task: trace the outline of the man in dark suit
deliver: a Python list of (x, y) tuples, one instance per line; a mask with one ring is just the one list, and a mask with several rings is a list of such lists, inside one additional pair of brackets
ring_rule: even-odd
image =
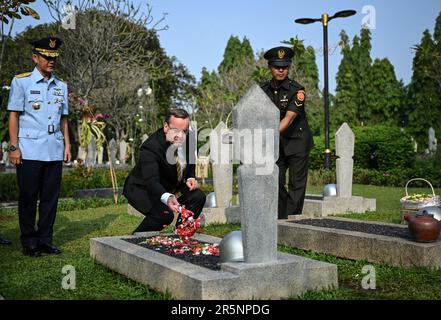
[[(133, 207), (145, 215), (144, 219), (134, 232), (153, 231), (160, 231), (172, 222), (174, 218), (174, 212), (178, 212), (179, 206), (183, 205), (195, 214), (195, 219), (199, 216), (205, 203), (206, 196), (198, 187), (198, 183), (195, 177), (195, 141), (190, 137), (193, 133), (189, 131), (190, 119), (189, 115), (184, 109), (171, 109), (162, 127), (149, 137), (142, 145), (138, 162), (130, 173), (125, 182), (123, 193)], [(181, 220), (178, 216), (178, 225)]]
[[(313, 145), (312, 134), (306, 118), (305, 105), (305, 94), (304, 87), (295, 81), (288, 78), (289, 69), (294, 52), (291, 48), (285, 47), (276, 47), (269, 50), (264, 54), (264, 58), (268, 61), (268, 65), (273, 76), (272, 80), (264, 84), (262, 88), (274, 103), (280, 109), (280, 122), (279, 126), (280, 136), (280, 145), (279, 158), (277, 162), (279, 169), (279, 186), (278, 219), (286, 219), (290, 215), (302, 214), (306, 188), (308, 171), (309, 153)], [(289, 173), (288, 186), (288, 192), (285, 187), (287, 169)]]

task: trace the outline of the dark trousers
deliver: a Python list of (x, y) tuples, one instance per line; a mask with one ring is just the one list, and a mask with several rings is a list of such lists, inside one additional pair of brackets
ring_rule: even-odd
[[(279, 170), (279, 188), (278, 211), (278, 219), (284, 219), (288, 218), (288, 215), (296, 215), (302, 213), (306, 190), (308, 171), (309, 153), (303, 154), (298, 154), (287, 156), (283, 153), (282, 147), (280, 153), (277, 163)], [(286, 173), (288, 170), (288, 192), (286, 189)]]
[[(21, 233), (20, 237), (22, 245), (27, 247), (42, 244), (52, 244), (53, 232), (53, 227), (55, 220), (58, 200), (61, 183), (62, 169), (62, 161), (55, 161), (49, 162), (29, 160), (23, 160), (23, 163), (17, 167), (17, 178), (19, 189), (19, 201), (18, 205), (20, 229)], [(38, 208), (39, 216), (36, 231), (35, 227), (37, 208), (37, 200), (40, 200)]]
[[(134, 232), (160, 231), (166, 227), (173, 222), (174, 217), (174, 213), (169, 210), (168, 206), (164, 204), (158, 199), (158, 201), (155, 206), (153, 206), (149, 213), (145, 217), (144, 219)], [(190, 191), (186, 185), (182, 191), (181, 189), (182, 195), (178, 198), (178, 202), (182, 205), (185, 205), (185, 208), (191, 211), (195, 214), (194, 217), (196, 219), (198, 218), (204, 206), (206, 198), (204, 192), (198, 189)], [(180, 220), (180, 215), (176, 223), (179, 224)]]

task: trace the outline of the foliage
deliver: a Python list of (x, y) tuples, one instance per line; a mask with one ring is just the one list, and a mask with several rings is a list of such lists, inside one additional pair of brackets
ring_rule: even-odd
[(387, 122), (394, 125), (400, 123), (401, 119), (405, 91), (402, 82), (398, 81), (395, 74), (393, 66), (388, 59), (376, 59), (372, 64), (371, 51), (371, 34), (368, 28), (362, 28), (360, 36), (356, 35), (353, 39), (351, 48), (347, 34), (343, 30), (340, 34), (341, 39), (340, 44), (343, 57), (340, 64), (336, 78), (337, 84), (331, 119), (333, 128), (338, 128), (343, 122), (347, 122), (351, 127), (381, 124)]
[(340, 45), (342, 49), (341, 52), (343, 57), (340, 63), (336, 77), (336, 94), (334, 100), (333, 108), (330, 110), (332, 115), (331, 122), (334, 128), (337, 128), (344, 122), (348, 123), (350, 127), (354, 127), (358, 125), (356, 96), (357, 91), (354, 71), (352, 65), (353, 63), (351, 55), (351, 50), (349, 40), (349, 38), (343, 29), (340, 34)]
[[(108, 169), (88, 169), (82, 166), (78, 166), (72, 170), (63, 173), (60, 194), (60, 198), (72, 197), (75, 190), (85, 189), (106, 188), (112, 187), (112, 179)], [(18, 200), (19, 191), (15, 174), (3, 173), (0, 176), (0, 202), (14, 201)], [(119, 181), (118, 187), (122, 187), (129, 172), (128, 170), (121, 170), (119, 169), (115, 171), (118, 183)]]
[(254, 53), (249, 41), (245, 36), (242, 42), (240, 40), (237, 36), (230, 36), (228, 41), (224, 52), (223, 59), (220, 64), (218, 70), (220, 75), (233, 69), (231, 68), (239, 67), (248, 61), (254, 59)]
[[(10, 91), (0, 87), (0, 149), (1, 147), (1, 142), (8, 140), (8, 118), (7, 105), (7, 101), (9, 93), (9, 92)], [(0, 152), (1, 154), (1, 149)]]
[(8, 24), (11, 19), (20, 19), (23, 17), (20, 15), (26, 16), (30, 16), (37, 20), (40, 18), (38, 13), (27, 5), (28, 4), (35, 2), (35, 0), (3, 0), (0, 6), (0, 19), (2, 23)]
[[(354, 167), (358, 168), (375, 169), (382, 171), (386, 171), (396, 168), (412, 168), (415, 162), (415, 155), (411, 139), (408, 133), (396, 126), (385, 126), (378, 125), (366, 127), (357, 127), (352, 129), (355, 135), (354, 158)], [(324, 163), (324, 136), (315, 136), (314, 141), (315, 146), (311, 151), (309, 168), (314, 169), (322, 168)], [(330, 135), (331, 163), (331, 167), (335, 167), (335, 135)]]
[(415, 160), (415, 155), (411, 139), (407, 132), (395, 126), (389, 126), (377, 125), (375, 126), (354, 128), (355, 139), (354, 162), (355, 166), (359, 168), (373, 168), (382, 171), (386, 171), (395, 168), (406, 168), (413, 167)]
[(199, 129), (210, 128), (216, 127), (219, 122), (223, 121), (230, 125), (227, 120), (232, 118), (229, 116), (234, 106), (239, 100), (253, 84), (253, 80), (252, 76), (255, 69), (261, 62), (255, 61), (249, 41), (245, 37), (242, 43), (237, 37), (232, 36), (229, 41), (225, 50), (224, 59), (221, 63), (219, 69), (219, 74), (214, 71), (210, 72), (203, 67), (201, 79), (197, 89), (196, 100), (198, 112), (194, 114), (193, 119), (199, 122)]
[(436, 21), (434, 36), (430, 34), (429, 30), (425, 30), (420, 44), (416, 46), (416, 50), (413, 62), (413, 73), (411, 81), (408, 87), (408, 94), (406, 98), (406, 111), (408, 115), (408, 127), (418, 144), (419, 151), (424, 151), (427, 147), (427, 132), (430, 127), (434, 127), (438, 141), (441, 141), (441, 123), (439, 120), (441, 117), (441, 24), (441, 12)]

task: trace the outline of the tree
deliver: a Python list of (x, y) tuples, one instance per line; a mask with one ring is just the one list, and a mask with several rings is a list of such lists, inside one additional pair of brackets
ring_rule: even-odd
[(210, 72), (205, 68), (202, 69), (202, 76), (196, 91), (196, 107), (198, 111), (193, 118), (198, 121), (200, 130), (207, 127), (213, 128), (221, 121), (228, 122), (231, 111), (234, 106), (250, 87), (253, 82), (252, 75), (256, 65), (252, 48), (249, 40), (245, 37), (242, 42), (235, 36), (231, 36), (227, 43), (224, 53), (224, 57), (218, 68), (218, 74), (214, 71)]
[[(0, 36), (1, 45), (0, 54), (0, 70), (2, 69), (3, 59), (8, 41), (11, 37), (12, 31), (13, 29), (14, 19), (20, 19), (24, 16), (30, 16), (36, 19), (40, 18), (37, 12), (28, 6), (26, 5), (30, 3), (35, 2), (35, 0), (2, 0), (2, 3), (0, 5), (0, 19), (1, 23)], [(10, 22), (10, 26), (7, 36), (5, 28)]]
[(218, 70), (220, 74), (230, 71), (233, 68), (242, 65), (246, 62), (250, 60), (254, 60), (254, 53), (249, 41), (245, 36), (242, 42), (240, 40), (237, 36), (230, 36), (225, 49), (222, 62), (220, 64)]
[(372, 60), (370, 55), (371, 49), (371, 36), (369, 28), (362, 28), (361, 33), (361, 37), (355, 36), (353, 42), (353, 46), (351, 51), (352, 63), (352, 73), (354, 77), (356, 88), (355, 96), (357, 107), (357, 117), (361, 125), (366, 125), (370, 120), (371, 115), (370, 113), (371, 109), (370, 106), (373, 89), (372, 68), (371, 70)]
[[(429, 30), (425, 30), (421, 42), (416, 48), (416, 52), (413, 61), (413, 74), (408, 89), (408, 95), (406, 101), (406, 106), (409, 111), (409, 119), (408, 126), (409, 130), (414, 136), (418, 144), (420, 151), (425, 150), (427, 145), (427, 132), (430, 127), (434, 128), (439, 139), (441, 128), (441, 124), (439, 120), (441, 117), (441, 93), (438, 81), (435, 76), (440, 70), (436, 70), (437, 64), (436, 58), (438, 42), (433, 40)], [(437, 24), (437, 35), (439, 35), (439, 28)]]
[(375, 124), (382, 124), (389, 123), (395, 125), (399, 124), (399, 113), (402, 101), (402, 93), (401, 86), (396, 77), (394, 67), (387, 58), (385, 59), (375, 59), (372, 67), (373, 91), (369, 102), (370, 114), (370, 123)]
[(357, 109), (358, 110), (356, 97), (357, 89), (354, 71), (352, 65), (353, 61), (351, 54), (351, 50), (348, 36), (343, 29), (340, 34), (340, 44), (342, 57), (336, 77), (336, 92), (331, 120), (334, 128), (338, 128), (343, 122), (347, 122), (352, 127), (358, 125)]

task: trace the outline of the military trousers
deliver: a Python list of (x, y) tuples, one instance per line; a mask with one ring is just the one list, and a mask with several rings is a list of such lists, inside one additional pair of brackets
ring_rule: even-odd
[[(281, 148), (277, 163), (279, 170), (279, 186), (278, 209), (278, 219), (284, 219), (288, 218), (288, 215), (297, 215), (302, 214), (303, 207), (306, 191), (308, 172), (309, 156), (309, 152), (286, 156), (283, 152), (283, 148)], [(288, 191), (286, 188), (286, 184), (288, 184)], [(288, 179), (287, 176), (287, 171), (288, 173)]]
[[(53, 227), (55, 222), (62, 175), (62, 161), (49, 161), (51, 162), (28, 160), (23, 160), (23, 163), (17, 167), (17, 178), (19, 189), (19, 196), (18, 209), (19, 213), (20, 239), (23, 246), (30, 247), (37, 246), (41, 244), (52, 244), (53, 234)], [(39, 199), (38, 210), (39, 216), (36, 230), (35, 226), (37, 211), (37, 203)]]

